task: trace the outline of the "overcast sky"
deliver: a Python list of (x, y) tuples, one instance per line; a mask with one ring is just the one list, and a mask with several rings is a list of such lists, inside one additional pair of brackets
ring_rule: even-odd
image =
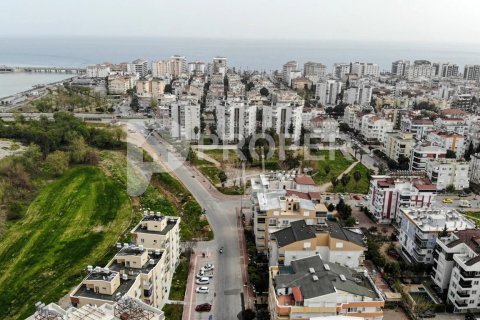
[(35, 36), (39, 35), (100, 36), (188, 37), (225, 38), (289, 38), (331, 40), (418, 41), (480, 43), (480, 26), (478, 12), (480, 12), (480, 1), (472, 0), (208, 0), (6, 0), (0, 0), (0, 36)]

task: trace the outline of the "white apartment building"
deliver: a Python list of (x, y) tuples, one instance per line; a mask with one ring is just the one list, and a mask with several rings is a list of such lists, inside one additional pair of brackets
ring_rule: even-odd
[(131, 63), (127, 64), (127, 72), (136, 74), (140, 77), (145, 77), (148, 73), (148, 61), (140, 59), (137, 59)]
[(480, 184), (480, 153), (478, 153), (476, 154), (471, 156), (470, 167), (470, 181), (476, 183), (476, 184)]
[(412, 262), (422, 264), (433, 264), (434, 260), (433, 253), (435, 249), (438, 236), (441, 232), (453, 233), (453, 232), (471, 229), (475, 229), (475, 224), (454, 209), (445, 209), (438, 210), (410, 208), (400, 208), (399, 212), (400, 226), (400, 230), (399, 241), (401, 245), (402, 251), (407, 258)]
[[(354, 128), (355, 122), (357, 121), (356, 119), (358, 114), (366, 114), (363, 112), (370, 112), (372, 111), (372, 107), (368, 106), (350, 105), (348, 105), (345, 109), (343, 120), (343, 122), (347, 124), (350, 128)], [(358, 129), (360, 129), (361, 125), (358, 125)]]
[(170, 104), (170, 117), (171, 119), (170, 134), (172, 138), (184, 140), (189, 141), (194, 140), (199, 138), (199, 135), (195, 134), (195, 128), (200, 129), (200, 105), (196, 102), (188, 100), (179, 100), (178, 102)]
[(410, 80), (415, 80), (424, 78), (425, 79), (432, 78), (435, 74), (435, 69), (431, 63), (431, 62), (424, 60), (417, 60), (413, 62), (415, 63), (409, 65), (407, 71), (407, 78)]
[(333, 66), (333, 71), (332, 73), (335, 78), (339, 79), (343, 79), (345, 75), (349, 74), (350, 72), (350, 64), (344, 63), (335, 63)]
[(433, 74), (437, 77), (444, 78), (456, 77), (458, 76), (459, 66), (456, 64), (450, 63), (446, 62), (448, 63), (434, 63), (433, 66), (435, 70), (435, 74)]
[(93, 65), (87, 66), (86, 72), (86, 76), (90, 78), (104, 78), (108, 77), (111, 71), (110, 65), (102, 64), (96, 64), (98, 65)]
[(222, 74), (222, 77), (226, 77), (224, 76), (226, 75), (228, 70), (227, 65), (227, 58), (225, 57), (220, 57), (218, 56), (213, 58), (213, 61), (211, 73), (218, 73)]
[[(294, 141), (298, 141), (300, 137), (301, 129), (304, 100), (294, 92), (288, 91), (272, 92), (272, 105), (263, 106), (262, 115), (263, 113), (262, 130), (264, 133), (267, 128), (273, 128), (277, 134), (292, 138)], [(294, 130), (292, 135), (290, 137), (289, 129), (292, 124)]]
[(180, 237), (179, 233), (180, 217), (167, 217), (147, 213), (137, 226), (132, 230), (133, 244), (123, 243), (117, 243), (118, 252), (105, 268), (89, 266), (87, 267), (88, 275), (70, 294), (70, 301), (74, 307), (82, 307), (86, 305), (93, 305), (100, 306), (107, 303), (112, 305), (122, 297), (129, 297), (137, 299), (150, 306), (161, 309), (167, 300), (174, 271), (178, 263), (180, 252)]
[(380, 75), (380, 68), (378, 64), (371, 63), (367, 63), (355, 62), (351, 64), (350, 73), (358, 75), (358, 77), (367, 77), (365, 76), (379, 77)]
[(385, 154), (391, 159), (398, 162), (399, 158), (403, 156), (405, 158), (409, 158), (414, 144), (413, 133), (397, 131), (387, 132), (385, 136), (384, 149)]
[(480, 312), (480, 297), (478, 293), (480, 290), (480, 230), (475, 229), (473, 230), (463, 230), (452, 233), (446, 236), (438, 237), (433, 255), (434, 258), (432, 280), (442, 291), (447, 293), (447, 297), (448, 303), (454, 305), (454, 313), (464, 313), (468, 311), (475, 313)]
[(337, 120), (323, 116), (318, 116), (311, 119), (310, 122), (310, 138), (320, 139), (321, 142), (328, 143), (335, 143), (340, 136), (339, 124), (338, 124)]
[(432, 143), (432, 145), (438, 146), (446, 150), (450, 150), (456, 153), (457, 160), (463, 157), (465, 153), (465, 136), (457, 134), (452, 134), (433, 131), (428, 134), (426, 140)]
[(436, 119), (435, 119), (433, 123), (434, 125), (434, 129), (441, 132), (451, 133), (455, 133), (460, 135), (464, 135), (467, 134), (468, 130), (468, 125), (465, 120), (464, 118), (446, 117), (440, 117)]
[(404, 132), (409, 132), (413, 133), (416, 140), (421, 140), (425, 138), (429, 132), (433, 130), (433, 122), (428, 119), (417, 119), (407, 116), (403, 116), (401, 119), (400, 130)]
[(383, 176), (372, 176), (368, 193), (369, 199), (366, 206), (378, 223), (387, 224), (398, 221), (399, 209), (403, 207), (411, 207), (422, 208), (429, 207), (435, 198), (436, 192), (436, 186), (430, 182), (430, 180), (420, 173), (414, 173), (410, 175), (396, 174)]
[(465, 65), (464, 72), (464, 74), (463, 75), (465, 80), (476, 81), (480, 81), (480, 65)]
[(373, 88), (371, 86), (363, 84), (361, 84), (358, 86), (351, 87), (345, 90), (344, 93), (343, 102), (350, 105), (354, 104), (365, 105), (369, 105), (371, 102)]
[(110, 94), (115, 94), (122, 95), (126, 94), (128, 90), (133, 89), (136, 84), (137, 78), (139, 76), (134, 76), (128, 75), (124, 76), (120, 75), (111, 75), (108, 77), (107, 86), (109, 95)]
[(342, 87), (342, 82), (335, 80), (326, 80), (316, 84), (316, 90), (315, 95), (319, 103), (325, 106), (331, 105), (335, 105), (337, 100), (337, 96), (341, 93)]
[(361, 133), (367, 141), (378, 141), (382, 143), (386, 142), (385, 141), (387, 131), (388, 132), (392, 132), (394, 124), (393, 123), (378, 116), (374, 114), (366, 114), (362, 118), (361, 130), (360, 128)]
[(206, 73), (206, 65), (204, 62), (198, 61), (188, 62), (188, 70), (189, 74), (202, 74)]
[(238, 98), (233, 99), (229, 98), (227, 100), (219, 101), (215, 108), (217, 124), (217, 134), (222, 141), (231, 142), (239, 141), (246, 137), (255, 133), (256, 125), (256, 115), (257, 107), (254, 105), (250, 106), (246, 105), (244, 101)]
[(428, 142), (422, 142), (424, 143), (419, 143), (412, 148), (412, 152), (410, 158), (410, 171), (426, 171), (426, 165), (427, 161), (439, 159), (446, 157), (446, 149), (438, 146), (433, 145)]
[(298, 64), (296, 61), (292, 60), (284, 64), (282, 68), (282, 78), (284, 82), (288, 85), (292, 84), (291, 83), (291, 72), (293, 71), (297, 71), (298, 69)]
[(315, 82), (317, 82), (325, 77), (327, 73), (327, 67), (324, 65), (320, 63), (312, 62), (308, 62), (304, 64), (304, 77), (309, 79)]
[(407, 75), (410, 64), (410, 61), (403, 60), (399, 60), (392, 63), (391, 74), (395, 76), (404, 77)]
[(454, 186), (456, 190), (461, 190), (469, 188), (470, 184), (469, 167), (469, 163), (467, 162), (454, 159), (433, 159), (426, 162), (426, 171), (428, 176), (432, 182), (437, 185), (437, 190), (445, 190), (449, 186)]

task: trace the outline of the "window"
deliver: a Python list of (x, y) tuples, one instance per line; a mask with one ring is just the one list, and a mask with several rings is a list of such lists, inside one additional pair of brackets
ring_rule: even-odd
[(144, 243), (144, 239), (142, 237), (141, 242), (142, 243)]

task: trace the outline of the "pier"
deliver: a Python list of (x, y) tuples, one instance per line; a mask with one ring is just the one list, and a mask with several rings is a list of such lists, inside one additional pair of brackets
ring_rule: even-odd
[(31, 73), (47, 73), (70, 74), (86, 74), (86, 68), (78, 67), (41, 67), (35, 66), (37, 67), (31, 66), (0, 66), (0, 73), (24, 72)]

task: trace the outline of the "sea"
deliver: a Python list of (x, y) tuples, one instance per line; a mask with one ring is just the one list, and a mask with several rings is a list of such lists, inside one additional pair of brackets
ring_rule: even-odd
[[(356, 61), (378, 63), (382, 70), (389, 70), (393, 61), (401, 59), (413, 60), (424, 59), (436, 62), (447, 62), (458, 63), (462, 72), (464, 64), (480, 64), (480, 44), (438, 43), (374, 42), (354, 41), (287, 40), (205, 39), (172, 38), (72, 37), (0, 38), (0, 65), (15, 66), (66, 66), (78, 67), (96, 63), (109, 62), (115, 63), (130, 61), (139, 58), (150, 60), (158, 60), (176, 54), (185, 55), (188, 61), (198, 60), (209, 62), (216, 56), (228, 57), (228, 65), (239, 70), (253, 70), (266, 71), (281, 70), (283, 64), (290, 60), (297, 60), (300, 65), (308, 61), (320, 62), (330, 67), (337, 62), (352, 62)], [(0, 98), (21, 91), (30, 89), (33, 85), (59, 81), (68, 76), (47, 74), (0, 74)]]

